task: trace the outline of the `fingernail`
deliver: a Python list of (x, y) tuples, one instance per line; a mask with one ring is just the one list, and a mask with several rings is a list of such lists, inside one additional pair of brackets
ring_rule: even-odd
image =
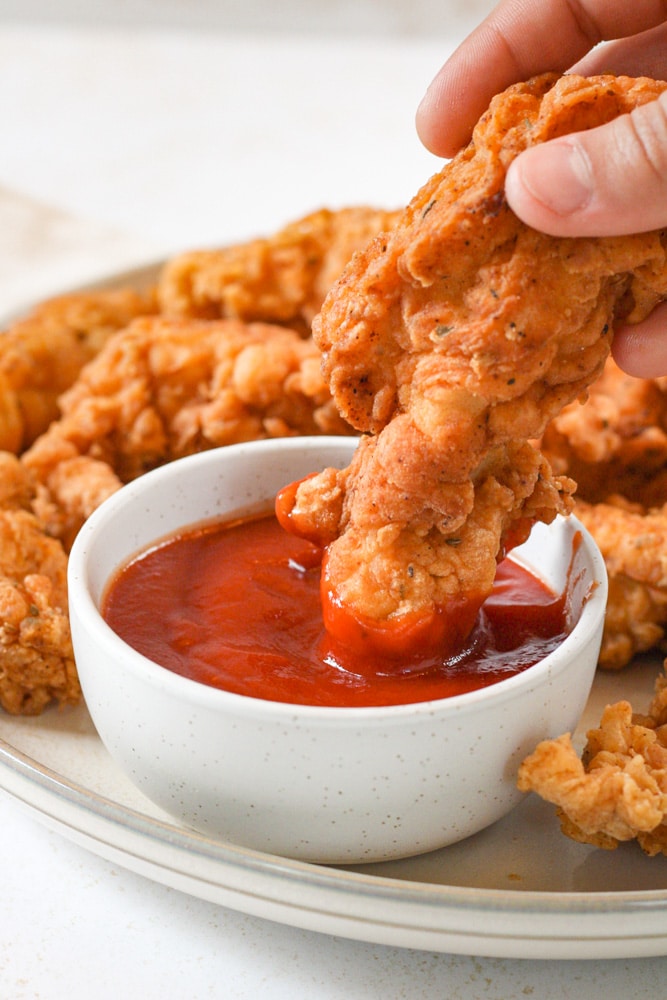
[(531, 196), (552, 212), (560, 216), (568, 216), (585, 208), (593, 196), (593, 180), (591, 166), (585, 151), (577, 144), (564, 140), (550, 143), (544, 146), (535, 146), (519, 157), (514, 166), (521, 183)]

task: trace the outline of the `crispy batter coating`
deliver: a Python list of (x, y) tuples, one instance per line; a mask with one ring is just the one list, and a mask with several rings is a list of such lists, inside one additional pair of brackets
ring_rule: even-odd
[(667, 854), (667, 676), (663, 672), (656, 684), (656, 694), (646, 716), (634, 715), (630, 703), (622, 701), (605, 708), (599, 728), (590, 730), (582, 759), (577, 756), (569, 734), (540, 743), (535, 750), (521, 765), (517, 783), (522, 791), (534, 791), (546, 800), (557, 805), (564, 833), (576, 840), (611, 850), (621, 842), (635, 839), (648, 855)]
[(600, 660), (601, 667), (616, 669), (625, 666), (634, 655), (652, 648), (660, 643), (667, 629), (667, 502), (660, 508), (647, 509), (638, 504), (632, 504), (619, 496), (611, 496), (606, 503), (590, 504), (581, 499), (576, 502), (576, 514), (594, 537), (605, 560), (609, 574), (610, 588)]
[[(667, 292), (667, 234), (656, 232), (604, 239), (557, 239), (528, 228), (510, 211), (504, 196), (504, 173), (515, 155), (529, 146), (578, 129), (596, 126), (657, 97), (667, 86), (650, 80), (607, 77), (543, 76), (499, 94), (476, 127), (471, 144), (423, 187), (389, 234), (380, 235), (354, 257), (327, 297), (312, 332), (322, 351), (324, 371), (341, 414), (355, 427), (378, 437), (339, 485), (353, 498), (339, 504), (342, 516), (327, 556), (328, 586), (334, 602), (364, 622), (422, 612), (430, 590), (420, 591), (407, 611), (403, 597), (416, 575), (446, 572), (463, 549), (457, 546), (477, 508), (477, 494), (502, 450), (541, 436), (548, 422), (567, 404), (580, 397), (604, 369), (615, 320), (640, 321)], [(545, 461), (534, 481), (540, 488), (537, 517), (546, 520), (569, 509), (570, 481), (552, 477)], [(525, 510), (517, 503), (517, 520), (500, 524), (490, 547), (485, 533), (476, 532), (478, 549), (498, 557), (527, 531)], [(384, 550), (385, 534), (399, 538), (392, 567), (368, 586), (364, 559)], [(311, 502), (307, 514), (296, 491), (294, 527), (311, 536), (319, 534), (317, 506)], [(487, 570), (474, 595), (483, 597), (493, 567), (484, 559)], [(331, 532), (332, 509), (323, 501), (323, 521)], [(445, 561), (433, 560), (433, 544), (449, 554)], [(425, 557), (412, 540), (429, 536)], [(464, 582), (464, 565), (454, 572)], [(510, 472), (501, 463), (503, 482)]]
[(598, 663), (601, 669), (617, 670), (627, 666), (636, 655), (656, 648), (663, 648), (667, 629), (667, 590), (657, 589), (620, 574), (616, 576), (612, 572), (609, 576), (609, 588), (602, 642)]
[(57, 399), (75, 380), (84, 364), (94, 357), (111, 334), (129, 323), (134, 317), (153, 312), (155, 308), (152, 294), (125, 288), (60, 296), (40, 304), (27, 316), (15, 322), (0, 334), (0, 449), (18, 453), (33, 442), (58, 415)]
[(71, 643), (66, 586), (67, 557), (60, 543), (46, 535), (40, 522), (28, 509), (33, 491), (29, 476), (16, 457), (8, 453), (0, 453), (0, 480), (3, 484), (0, 500), (0, 705), (11, 714), (35, 715), (40, 713), (46, 705), (55, 700), (61, 704), (75, 704), (81, 696)]
[(213, 318), (227, 317), (289, 326), (306, 334), (329, 289), (355, 251), (364, 246), (372, 236), (391, 227), (399, 213), (365, 207), (352, 207), (335, 211), (323, 209), (291, 223), (272, 236), (217, 250), (190, 252), (175, 257), (166, 264), (159, 281), (158, 292), (161, 311), (167, 315)]
[[(667, 628), (667, 587), (654, 582), (665, 559), (665, 535), (661, 525), (667, 499), (667, 379), (636, 379), (623, 373), (609, 357), (600, 378), (592, 386), (586, 401), (571, 403), (549, 423), (540, 444), (555, 471), (571, 476), (577, 483), (575, 511), (591, 531), (605, 556), (609, 578), (609, 596), (599, 663), (602, 668), (618, 669), (628, 664), (633, 656), (661, 644)], [(646, 572), (652, 559), (654, 572)]]
[[(122, 482), (107, 462), (87, 455), (78, 455), (71, 443), (54, 435), (40, 456), (43, 464), (35, 463), (34, 468), (29, 465), (30, 453), (26, 453), (24, 467), (32, 476), (35, 492), (31, 507), (47, 535), (60, 541), (65, 551), (69, 552), (76, 536), (82, 525), (98, 506), (122, 486)], [(38, 480), (41, 474), (43, 481)]]
[(594, 536), (604, 556), (611, 573), (616, 576), (623, 576), (657, 589), (667, 591), (667, 502), (663, 507), (645, 511), (640, 508), (626, 504), (621, 498), (611, 498), (609, 503), (589, 505), (580, 500), (577, 507), (578, 514)]
[(612, 491), (648, 508), (661, 505), (667, 498), (667, 378), (645, 379), (635, 378), (622, 372), (610, 356), (599, 379), (591, 387), (584, 405), (577, 401), (567, 406), (549, 423), (541, 440), (541, 447), (556, 472), (568, 475), (577, 482), (577, 495), (589, 503), (605, 502)]
[(151, 468), (180, 457), (217, 446), (263, 438), (303, 434), (351, 433), (334, 408), (320, 371), (318, 351), (311, 340), (305, 340), (286, 328), (228, 320), (209, 321), (160, 317), (141, 317), (111, 338), (60, 401), (62, 414), (21, 458), (40, 488), (33, 506), (52, 534), (62, 539), (67, 549), (86, 517), (116, 488)]
[[(522, 146), (615, 116), (658, 94), (664, 83), (568, 77), (556, 83), (546, 77), (501, 94), (478, 126), (472, 146), (427, 185), (403, 214), (360, 208), (316, 212), (271, 237), (220, 250), (180, 255), (164, 266), (156, 296), (127, 290), (66, 296), (44, 304), (0, 335), (0, 448), (26, 452), (21, 461), (0, 452), (0, 531), (8, 561), (0, 564), (0, 636), (0, 702), (8, 711), (36, 713), (52, 700), (70, 704), (80, 697), (57, 569), (84, 519), (124, 482), (174, 457), (233, 441), (295, 433), (351, 433), (350, 421), (367, 433), (349, 470), (330, 470), (301, 485), (292, 514), (301, 529), (331, 543), (326, 568), (341, 595), (375, 616), (410, 615), (427, 605), (449, 603), (466, 624), (457, 595), (488, 586), (499, 554), (524, 538), (532, 523), (572, 509), (573, 478), (579, 481), (577, 508), (607, 555), (611, 590), (600, 664), (616, 667), (663, 640), (667, 626), (667, 592), (662, 583), (667, 444), (667, 379), (630, 380), (608, 360), (609, 326), (616, 315), (639, 320), (665, 292), (665, 238), (657, 233), (616, 240), (556, 241), (525, 230), (507, 209), (502, 196), (504, 171)], [(313, 318), (345, 265), (349, 264), (315, 324), (328, 378), (347, 419), (339, 415), (319, 368), (320, 352), (308, 337)], [(573, 401), (599, 372), (584, 407)], [(539, 437), (546, 422), (541, 455), (526, 439)]]
[(320, 371), (318, 350), (312, 342), (285, 328), (227, 320), (209, 321), (143, 316), (110, 337), (59, 401), (62, 413), (20, 458), (0, 451), (0, 704), (10, 713), (37, 714), (52, 701), (75, 703), (80, 697), (67, 616), (66, 554), (84, 520), (124, 482), (159, 464), (204, 449), (245, 440), (294, 434), (351, 433), (333, 406)]
[[(554, 480), (549, 467), (538, 451), (527, 442), (498, 445), (490, 452), (471, 485), (472, 505), (454, 531), (452, 527), (451, 510), (439, 511), (437, 492), (424, 505), (424, 493), (402, 491), (401, 521), (396, 520), (397, 502), (395, 487), (377, 454), (383, 443), (382, 435), (363, 438), (348, 469), (332, 470), (308, 479), (300, 486), (287, 523), (290, 529), (327, 545), (344, 528), (335, 546), (330, 544), (325, 555), (324, 582), (335, 581), (335, 592), (329, 606), (324, 602), (325, 623), (331, 632), (337, 633), (336, 608), (339, 602), (363, 608), (364, 617), (388, 621), (400, 615), (403, 639), (392, 629), (383, 643), (376, 634), (375, 641), (385, 654), (397, 656), (414, 644), (436, 646), (445, 653), (458, 651), (472, 626), (482, 600), (493, 586), (500, 546), (523, 542), (535, 520), (550, 520), (555, 510), (567, 510), (572, 483)], [(436, 606), (456, 610), (446, 618), (422, 616), (421, 609)], [(347, 622), (344, 626), (347, 643), (357, 641)], [(369, 624), (359, 616), (362, 633), (365, 638)], [(369, 508), (367, 497), (373, 495), (373, 506)], [(319, 525), (316, 533), (312, 532), (313, 520)]]
[[(23, 454), (21, 460), (0, 451), (0, 536), (12, 530), (26, 547), (5, 545), (7, 563), (0, 562), (0, 593), (6, 596), (0, 619), (0, 703), (9, 711), (33, 715), (52, 701), (71, 704), (80, 698), (62, 587), (53, 567), (64, 569), (67, 551), (85, 518), (122, 483), (161, 463), (202, 449), (238, 441), (289, 434), (350, 433), (331, 400), (319, 368), (319, 352), (308, 336), (310, 322), (329, 286), (353, 252), (374, 233), (392, 223), (393, 213), (362, 209), (315, 213), (270, 239), (211, 253), (184, 255), (165, 266), (159, 294), (122, 289), (64, 296), (44, 303), (0, 336), (0, 449)], [(158, 309), (187, 317), (243, 317), (295, 324), (300, 333), (268, 325), (156, 316)]]

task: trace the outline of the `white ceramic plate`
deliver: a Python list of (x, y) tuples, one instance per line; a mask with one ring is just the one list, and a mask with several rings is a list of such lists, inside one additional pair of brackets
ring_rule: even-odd
[[(175, 825), (123, 777), (99, 740), (84, 705), (72, 710), (48, 711), (38, 719), (0, 717), (0, 788), (19, 800), (43, 822), (96, 853), (163, 884), (240, 911), (300, 927), (371, 942), (445, 952), (513, 958), (624, 958), (667, 955), (667, 857), (646, 858), (633, 843), (608, 853), (575, 843), (561, 836), (553, 808), (530, 795), (509, 816), (479, 834), (449, 848), (412, 859), (357, 868), (330, 868), (292, 861), (217, 842)], [(646, 709), (660, 664), (657, 657), (617, 673), (599, 673), (577, 737), (598, 723), (604, 704), (628, 697), (639, 712)], [(110, 278), (106, 285), (152, 281), (154, 268)]]
[[(0, 787), (28, 806), (42, 821), (92, 851), (152, 879), (201, 898), (287, 924), (371, 942), (446, 952), (514, 958), (615, 958), (667, 955), (667, 858), (646, 858), (633, 843), (605, 853), (562, 837), (552, 808), (531, 795), (499, 823), (460, 844), (413, 859), (356, 868), (331, 868), (295, 862), (208, 839), (176, 825), (128, 783), (102, 745), (83, 705), (73, 710), (51, 711), (36, 719), (0, 717)], [(598, 675), (581, 730), (598, 722), (603, 704), (629, 695), (641, 711), (647, 706), (659, 665), (655, 659), (618, 674)]]

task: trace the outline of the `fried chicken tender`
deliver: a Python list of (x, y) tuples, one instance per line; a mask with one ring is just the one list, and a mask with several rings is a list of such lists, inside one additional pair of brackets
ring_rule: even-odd
[(651, 587), (623, 575), (609, 574), (607, 603), (601, 648), (598, 663), (601, 669), (618, 670), (628, 665), (635, 655), (663, 646), (667, 630), (667, 591)]
[(606, 707), (598, 728), (587, 733), (587, 744), (581, 759), (577, 755), (569, 734), (542, 742), (519, 768), (518, 787), (524, 791), (534, 791), (546, 800), (557, 805), (563, 832), (575, 840), (611, 850), (621, 842), (635, 839), (648, 855), (667, 854), (667, 677), (663, 671), (656, 684), (656, 694), (646, 716), (635, 715), (627, 700)]
[(646, 509), (619, 496), (610, 496), (608, 503), (590, 504), (578, 499), (576, 506), (577, 515), (594, 537), (605, 560), (609, 574), (610, 590), (600, 661), (600, 666), (616, 669), (626, 665), (635, 654), (651, 649), (664, 638), (667, 627), (667, 502), (660, 508)]
[(615, 502), (591, 505), (579, 500), (577, 510), (582, 520), (594, 536), (613, 575), (626, 577), (655, 588), (667, 591), (667, 502), (663, 507), (645, 511), (635, 506), (627, 505), (620, 497)]
[[(372, 646), (390, 658), (409, 654), (416, 648), (438, 648), (445, 655), (459, 651), (473, 625), (480, 604), (493, 587), (500, 545), (509, 548), (525, 539), (535, 520), (550, 521), (557, 510), (567, 512), (572, 482), (554, 481), (547, 463), (529, 442), (500, 444), (489, 453), (471, 484), (472, 505), (455, 531), (451, 530), (451, 512), (440, 508), (437, 488), (424, 504), (424, 493), (402, 491), (399, 499), (376, 451), (384, 446), (382, 435), (362, 439), (350, 466), (342, 471), (330, 469), (299, 484), (295, 501), (290, 487), (284, 494), (290, 514), (283, 514), (283, 494), (277, 500), (278, 519), (290, 530), (328, 547), (323, 560), (323, 612), (326, 629), (349, 645), (366, 649), (372, 631)], [(340, 603), (364, 609), (352, 619), (339, 617)], [(447, 607), (447, 615), (431, 614), (432, 607)], [(343, 524), (345, 534), (331, 544)], [(374, 497), (369, 517), (367, 495)], [(401, 521), (395, 521), (402, 500)], [(375, 622), (388, 622), (386, 630)]]
[(320, 371), (319, 353), (311, 340), (305, 340), (289, 329), (261, 324), (245, 324), (235, 320), (210, 321), (156, 317), (139, 318), (113, 336), (60, 400), (62, 414), (22, 457), (23, 464), (34, 478), (39, 492), (33, 506), (51, 534), (63, 540), (67, 549), (86, 517), (115, 489), (146, 471), (171, 460), (217, 446), (263, 438), (303, 434), (351, 433), (334, 407)]
[(610, 356), (601, 375), (591, 387), (585, 403), (575, 402), (567, 406), (549, 423), (541, 440), (541, 447), (556, 472), (570, 476), (577, 482), (577, 495), (589, 503), (606, 502), (611, 491), (648, 508), (661, 505), (667, 497), (667, 379), (643, 379), (630, 376), (621, 371)]
[(184, 253), (170, 260), (163, 269), (158, 286), (158, 296), (162, 313), (166, 315), (198, 317), (207, 319), (225, 317), (290, 326), (309, 336), (311, 323), (329, 289), (355, 251), (365, 245), (372, 236), (391, 227), (399, 213), (364, 207), (352, 207), (335, 211), (323, 209), (291, 223), (272, 236), (221, 249)]
[[(155, 291), (114, 290), (65, 296), (44, 303), (0, 336), (0, 450), (0, 541), (12, 530), (26, 545), (5, 545), (6, 563), (0, 562), (0, 702), (9, 712), (36, 714), (52, 701), (74, 703), (81, 697), (71, 651), (63, 573), (69, 548), (85, 519), (122, 484), (157, 465), (206, 448), (260, 438), (298, 434), (350, 434), (352, 429), (338, 414), (321, 373), (319, 351), (306, 333), (327, 289), (355, 249), (392, 220), (392, 213), (350, 208), (337, 213), (323, 211), (294, 224), (275, 238), (217, 252), (183, 255), (166, 266), (160, 284), (161, 304)], [(268, 318), (282, 324), (293, 322), (300, 331), (258, 322), (247, 324), (221, 316)], [(156, 315), (159, 307), (177, 316)]]
[(57, 399), (75, 380), (84, 364), (94, 357), (111, 334), (124, 326), (137, 316), (154, 312), (155, 306), (151, 292), (143, 294), (131, 288), (59, 296), (42, 303), (27, 316), (15, 322), (0, 334), (0, 449), (18, 453), (32, 443), (58, 415)]
[[(609, 578), (609, 593), (599, 666), (616, 670), (628, 664), (634, 655), (661, 644), (667, 628), (667, 588), (650, 581), (647, 562), (654, 559), (656, 572), (665, 559), (664, 546), (665, 536), (660, 524), (667, 495), (667, 379), (637, 379), (623, 373), (609, 357), (600, 378), (592, 385), (587, 400), (570, 404), (548, 424), (540, 446), (556, 472), (571, 476), (577, 483), (575, 511), (591, 531), (605, 556)], [(618, 558), (619, 547), (624, 551), (623, 561)]]
[[(497, 519), (492, 539), (475, 525), (479, 491), (486, 488), (487, 474), (505, 484), (511, 477), (510, 454), (526, 456), (526, 441), (540, 437), (551, 419), (586, 390), (604, 369), (615, 320), (640, 321), (667, 292), (667, 235), (661, 232), (594, 239), (552, 238), (527, 227), (510, 211), (503, 192), (507, 166), (522, 149), (572, 131), (596, 126), (656, 98), (667, 86), (647, 79), (547, 75), (510, 88), (494, 100), (475, 128), (471, 144), (424, 186), (389, 233), (379, 236), (353, 257), (313, 322), (313, 335), (323, 354), (323, 369), (342, 416), (357, 429), (374, 435), (362, 443), (363, 456), (338, 481), (340, 519), (332, 540), (331, 472), (324, 473), (322, 503), (312, 503), (318, 479), (295, 491), (293, 516), (285, 494), (282, 521), (300, 534), (327, 537), (327, 594), (338, 619), (356, 619), (365, 629), (407, 616), (437, 615), (445, 609), (425, 603), (439, 598), (440, 577), (461, 580), (461, 590), (445, 596), (451, 619), (461, 620), (461, 607), (479, 605), (488, 591), (497, 558), (526, 536), (531, 523), (524, 506), (531, 494), (520, 491), (510, 517)], [(535, 457), (533, 483), (540, 492), (532, 518), (547, 520), (570, 509), (571, 480), (552, 476), (547, 462)], [(472, 549), (484, 566), (474, 587), (466, 571)], [(414, 580), (435, 574), (439, 578), (427, 588), (415, 589)], [(383, 569), (369, 575), (368, 562)]]
[[(124, 484), (106, 461), (76, 454), (75, 448), (65, 441), (59, 443), (52, 438), (48, 447), (40, 455), (41, 463), (30, 464), (30, 454), (26, 453), (26, 468), (35, 474), (35, 494), (31, 507), (47, 535), (60, 541), (65, 551), (69, 552), (76, 536), (85, 521), (104, 501)], [(39, 482), (38, 475), (43, 475), (43, 482)]]
[(69, 623), (66, 580), (67, 557), (60, 543), (46, 535), (40, 521), (28, 510), (34, 493), (30, 477), (17, 458), (9, 453), (0, 453), (0, 479), (2, 483), (0, 499), (0, 706), (11, 714), (36, 715), (48, 704), (55, 700), (61, 704), (76, 704), (81, 696), (73, 655)]

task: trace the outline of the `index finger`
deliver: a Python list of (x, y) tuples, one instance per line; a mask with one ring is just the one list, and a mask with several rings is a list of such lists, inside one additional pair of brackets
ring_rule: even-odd
[(656, 26), (666, 20), (665, 4), (658, 0), (538, 0), (503, 0), (458, 48), (434, 78), (417, 112), (417, 131), (424, 145), (436, 155), (451, 156), (469, 140), (473, 127), (493, 96), (512, 84), (546, 71), (563, 72), (601, 41), (627, 37)]

